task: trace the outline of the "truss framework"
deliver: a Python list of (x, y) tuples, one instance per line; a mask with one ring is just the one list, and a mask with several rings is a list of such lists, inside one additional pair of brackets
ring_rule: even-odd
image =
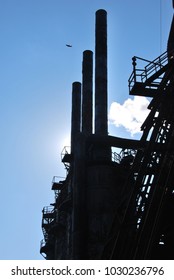
[[(171, 244), (174, 244), (174, 224), (172, 220), (174, 212), (174, 117), (174, 73), (173, 71), (174, 63), (172, 55), (168, 55), (169, 59), (166, 62), (167, 52), (146, 66), (141, 72), (144, 78), (137, 82), (137, 76), (136, 61), (133, 57), (133, 72), (129, 80), (130, 94), (145, 96), (152, 96), (152, 88), (153, 90), (153, 98), (149, 106), (150, 112), (142, 127), (143, 133), (140, 142), (148, 142), (144, 149), (138, 150), (126, 184), (128, 183), (130, 177), (134, 177), (135, 181), (134, 187), (123, 219), (121, 222), (119, 231), (114, 231), (114, 223), (107, 243), (103, 253), (103, 258), (118, 259), (164, 259), (174, 257)], [(154, 81), (158, 80), (158, 85)], [(150, 75), (147, 70), (149, 68)]]

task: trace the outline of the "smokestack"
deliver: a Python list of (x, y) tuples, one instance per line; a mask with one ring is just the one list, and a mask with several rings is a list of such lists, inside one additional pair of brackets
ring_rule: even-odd
[(96, 13), (96, 18), (95, 41), (95, 133), (99, 135), (107, 135), (108, 133), (108, 121), (107, 114), (108, 116), (107, 107), (107, 12), (104, 10), (98, 10)]
[(93, 101), (93, 52), (89, 50), (87, 50), (83, 52), (83, 56), (82, 73), (82, 132), (86, 134), (87, 135), (92, 134), (92, 119), (93, 113), (92, 115)]
[(72, 104), (71, 121), (71, 153), (75, 152), (74, 151), (74, 147), (76, 136), (80, 131), (81, 119), (81, 83), (79, 82), (74, 82), (72, 85)]

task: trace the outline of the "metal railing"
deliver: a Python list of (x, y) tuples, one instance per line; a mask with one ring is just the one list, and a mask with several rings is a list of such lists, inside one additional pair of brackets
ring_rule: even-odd
[(61, 160), (63, 163), (65, 167), (65, 168), (67, 171), (68, 173), (70, 166), (70, 162), (68, 162), (64, 160), (66, 157), (66, 156), (70, 156), (71, 152), (71, 147), (69, 146), (65, 146), (62, 151), (61, 154)]
[[(156, 60), (151, 61), (135, 56), (132, 58), (133, 70), (128, 81), (129, 87), (129, 91), (130, 93), (132, 89), (136, 82), (140, 82), (142, 83), (146, 82), (148, 78), (149, 78), (160, 70), (166, 65), (168, 64), (168, 60), (171, 59), (173, 59), (173, 53), (172, 51), (170, 56), (167, 51), (166, 51), (155, 59)], [(162, 78), (160, 74), (158, 78), (157, 76), (157, 81), (152, 83), (151, 87), (154, 88), (152, 87), (156, 88), (159, 84)], [(138, 63), (142, 65), (141, 68), (137, 68), (137, 60), (140, 62)]]
[(65, 180), (65, 177), (59, 176), (53, 176), (52, 183), (52, 184), (57, 183), (62, 183), (60, 182)]
[(45, 206), (42, 211), (43, 215), (46, 214), (54, 213), (54, 207), (52, 206)]
[(44, 246), (45, 248), (46, 243), (45, 239), (42, 239), (40, 243), (40, 248), (41, 250)]
[(53, 206), (47, 206), (43, 208), (42, 213), (43, 213), (42, 220), (42, 227), (44, 230), (44, 232), (48, 230), (45, 230), (53, 223), (54, 223), (56, 215), (56, 211)]
[(121, 163), (123, 159), (125, 159), (127, 157), (132, 157), (132, 159), (135, 158), (136, 154), (137, 151), (132, 149), (122, 149), (119, 153), (115, 152), (112, 152), (112, 162)]
[(120, 163), (121, 159), (120, 154), (119, 154), (116, 152), (112, 152), (111, 154), (111, 158), (112, 162)]

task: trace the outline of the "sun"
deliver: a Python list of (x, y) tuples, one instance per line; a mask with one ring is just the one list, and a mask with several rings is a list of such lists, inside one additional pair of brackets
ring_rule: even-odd
[(70, 147), (71, 140), (70, 139), (70, 135), (64, 135), (66, 136), (62, 138), (62, 149), (65, 147)]

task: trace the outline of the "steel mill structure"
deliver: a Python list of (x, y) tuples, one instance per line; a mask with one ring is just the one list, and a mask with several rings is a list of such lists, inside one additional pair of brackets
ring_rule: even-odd
[[(138, 57), (133, 57), (133, 71), (129, 79), (129, 94), (134, 95), (151, 97), (151, 101), (148, 107), (149, 113), (141, 128), (142, 136), (140, 140), (126, 139), (108, 135), (107, 88), (107, 14), (105, 10), (97, 10), (96, 15), (95, 38), (95, 78), (94, 82), (95, 96), (95, 103), (93, 107), (93, 52), (89, 50), (83, 51), (82, 82), (74, 82), (72, 86), (71, 142), (71, 150), (65, 148), (62, 153), (62, 161), (66, 169), (66, 178), (62, 180), (55, 176), (52, 183), (52, 189), (55, 193), (55, 201), (48, 206), (43, 208), (42, 225), (44, 238), (41, 242), (40, 252), (48, 260), (59, 260), (67, 259), (71, 260), (94, 259), (174, 259), (174, 126), (174, 21), (172, 22), (167, 47), (167, 51), (152, 61), (148, 61)], [(119, 153), (113, 152), (113, 148), (121, 149)], [(144, 67), (139, 67), (139, 62), (141, 66), (143, 61)]]

